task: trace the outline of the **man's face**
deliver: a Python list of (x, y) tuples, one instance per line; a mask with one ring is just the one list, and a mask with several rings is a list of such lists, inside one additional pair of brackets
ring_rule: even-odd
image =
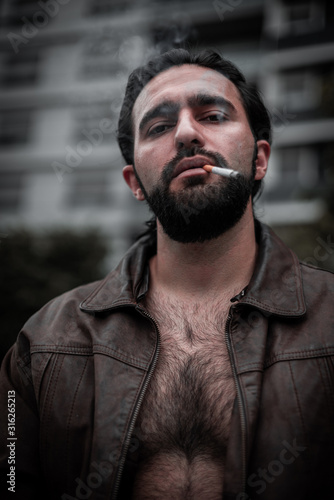
[[(238, 90), (229, 80), (216, 71), (193, 65), (184, 65), (161, 72), (147, 84), (137, 98), (133, 111), (134, 157), (137, 179), (131, 171), (131, 166), (126, 167), (128, 173), (124, 175), (128, 183), (139, 199), (146, 198), (166, 233), (173, 239), (183, 242), (203, 241), (217, 237), (238, 222), (247, 208), (254, 179), (262, 178), (264, 174), (261, 169), (257, 171), (254, 159), (256, 146)], [(213, 174), (209, 174), (200, 167), (206, 163), (229, 167), (243, 174), (240, 180), (223, 178)]]

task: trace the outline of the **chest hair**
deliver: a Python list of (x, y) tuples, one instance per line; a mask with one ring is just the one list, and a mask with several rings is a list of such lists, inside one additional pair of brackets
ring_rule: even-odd
[(157, 321), (161, 338), (161, 349), (156, 368), (147, 390), (137, 423), (137, 428), (141, 443), (140, 456), (144, 462), (162, 454), (181, 456), (190, 463), (201, 457), (220, 462), (224, 462), (232, 406), (235, 398), (235, 388), (228, 354), (225, 342), (225, 330), (228, 307), (223, 307), (218, 303), (212, 304), (194, 303), (186, 305), (164, 297), (148, 297), (143, 305)]

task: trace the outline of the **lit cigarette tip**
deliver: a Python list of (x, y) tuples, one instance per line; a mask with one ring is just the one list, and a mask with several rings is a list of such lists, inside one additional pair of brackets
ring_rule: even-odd
[(239, 176), (240, 175), (239, 172), (235, 171), (231, 169), (218, 167), (210, 165), (204, 165), (202, 168), (208, 172), (210, 172), (226, 177), (233, 177), (235, 178)]
[(211, 165), (204, 165), (202, 168), (208, 172), (211, 172), (213, 168), (213, 166)]

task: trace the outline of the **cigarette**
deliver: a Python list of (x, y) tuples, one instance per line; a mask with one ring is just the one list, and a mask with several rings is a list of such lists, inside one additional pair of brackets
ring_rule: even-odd
[(204, 165), (202, 168), (208, 172), (210, 172), (226, 177), (231, 177), (236, 178), (240, 176), (240, 173), (236, 171), (231, 169), (218, 167), (210, 165)]

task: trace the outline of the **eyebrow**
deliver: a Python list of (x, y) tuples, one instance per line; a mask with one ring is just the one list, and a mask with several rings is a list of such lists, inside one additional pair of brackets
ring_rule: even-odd
[[(157, 117), (167, 117), (175, 115), (179, 112), (181, 105), (174, 101), (169, 100), (165, 100), (153, 108), (147, 111), (140, 122), (139, 127), (139, 131), (141, 132), (147, 124), (149, 122), (153, 119)], [(198, 94), (188, 97), (187, 104), (192, 108), (210, 105), (216, 105), (228, 108), (230, 112), (236, 111), (235, 107), (230, 101), (219, 95), (215, 95), (203, 93), (198, 93)]]
[(139, 124), (139, 131), (142, 131), (148, 122), (157, 117), (168, 116), (176, 115), (180, 108), (180, 104), (169, 100), (165, 100), (153, 108), (146, 112)]
[(228, 108), (231, 112), (236, 110), (235, 106), (228, 100), (220, 95), (216, 95), (203, 93), (199, 93), (189, 97), (187, 101), (188, 105), (191, 107), (211, 105), (216, 105)]

